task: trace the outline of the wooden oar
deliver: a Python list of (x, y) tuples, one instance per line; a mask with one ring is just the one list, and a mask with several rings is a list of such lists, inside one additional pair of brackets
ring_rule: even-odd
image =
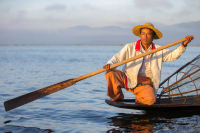
[[(90, 77), (96, 75), (105, 71), (107, 71), (103, 68), (85, 75), (77, 78), (75, 79), (70, 79), (53, 85), (37, 90), (29, 93), (4, 102), (5, 110), (8, 111), (21, 106), (28, 103), (43, 97), (55, 92), (56, 92), (63, 89), (75, 84), (77, 82)], [(167, 48), (173, 46), (186, 40), (185, 38), (182, 39), (177, 41), (166, 45), (155, 49), (151, 51), (145, 53), (128, 59), (110, 66), (111, 70), (112, 69), (129, 62), (145, 56), (156, 52)]]

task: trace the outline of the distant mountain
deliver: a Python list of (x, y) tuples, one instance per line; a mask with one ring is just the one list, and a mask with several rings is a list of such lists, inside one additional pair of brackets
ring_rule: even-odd
[(196, 21), (196, 22), (182, 23), (173, 25), (171, 26), (185, 29), (195, 29), (196, 27), (196, 29), (200, 28), (200, 21)]
[[(97, 28), (94, 28), (86, 26), (77, 26), (75, 27), (71, 27), (66, 29), (54, 30), (39, 30), (35, 31), (29, 30), (11, 30), (3, 28), (0, 29), (0, 44), (88, 44), (92, 45), (103, 44), (124, 44), (137, 41), (140, 38), (133, 35), (132, 30), (133, 27), (127, 28), (123, 28), (116, 26), (109, 26)], [(195, 22), (183, 23), (172, 25), (165, 25), (157, 23), (154, 24), (155, 27), (160, 30), (163, 34), (163, 38), (158, 40), (154, 40), (154, 43), (164, 45), (183, 38), (187, 35), (194, 35), (195, 39), (192, 41), (191, 45), (200, 45), (200, 37), (199, 39), (200, 33), (199, 31), (200, 27), (200, 21)]]
[(190, 45), (200, 45), (200, 40), (198, 36), (200, 35), (199, 28), (200, 30), (200, 21), (195, 22), (183, 23), (171, 25), (159, 25), (158, 28), (163, 34), (163, 38), (157, 41), (159, 43), (163, 42), (162, 41), (166, 44), (170, 43), (171, 42), (181, 39), (188, 35), (193, 35), (194, 37), (194, 39)]

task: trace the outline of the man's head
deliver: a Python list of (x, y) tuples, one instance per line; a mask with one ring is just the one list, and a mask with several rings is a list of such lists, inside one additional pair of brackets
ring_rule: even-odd
[(162, 38), (162, 34), (158, 29), (154, 28), (153, 24), (152, 24), (148, 22), (143, 25), (139, 25), (135, 26), (132, 30), (133, 34), (139, 37), (141, 37), (142, 29), (148, 29), (153, 31), (154, 32), (153, 35), (154, 33), (154, 38), (152, 39), (158, 39)]
[(155, 32), (152, 30), (148, 28), (142, 28), (140, 31), (140, 35), (141, 41), (143, 45), (148, 45), (146, 46), (150, 45), (153, 40), (156, 36)]
[(148, 28), (141, 28), (140, 31), (140, 36), (141, 34), (141, 30), (144, 29), (149, 29), (151, 31), (152, 31), (154, 37), (156, 34), (154, 31)]

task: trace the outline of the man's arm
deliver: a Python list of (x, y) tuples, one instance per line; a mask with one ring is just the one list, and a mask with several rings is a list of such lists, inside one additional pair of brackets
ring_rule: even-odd
[(174, 50), (164, 49), (163, 52), (163, 62), (170, 62), (175, 60), (179, 58), (180, 56), (185, 50), (188, 43), (192, 41), (191, 40), (195, 37), (191, 36), (193, 37), (189, 36), (187, 36), (185, 37), (186, 41), (185, 41), (178, 47)]
[(117, 63), (122, 61), (128, 58), (128, 50), (130, 46), (128, 45), (132, 45), (133, 48), (133, 44), (126, 44), (123, 48), (110, 59), (104, 67), (103, 65), (103, 69), (108, 70), (106, 71), (110, 70), (110, 66)]

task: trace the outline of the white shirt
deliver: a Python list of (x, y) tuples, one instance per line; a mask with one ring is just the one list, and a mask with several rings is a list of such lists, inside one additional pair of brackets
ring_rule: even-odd
[[(144, 57), (143, 56), (143, 60), (142, 65), (139, 71), (138, 75), (146, 77), (149, 77), (152, 81), (152, 77), (153, 78), (151, 69), (150, 64), (150, 56), (152, 55), (148, 55)], [(140, 46), (141, 44), (140, 49), (141, 47), (140, 51), (142, 54), (147, 52), (150, 51), (151, 51), (152, 47), (152, 45), (150, 45), (148, 49), (145, 51), (141, 43)]]
[[(153, 84), (155, 89), (158, 89), (160, 81), (161, 76), (162, 62), (168, 62), (173, 61), (179, 58), (181, 54), (185, 51), (186, 48), (181, 46), (178, 47), (174, 50), (164, 49), (152, 54), (150, 60), (150, 64), (152, 72), (153, 80)], [(114, 64), (121, 62), (125, 60), (136, 56), (141, 55), (140, 48), (138, 50), (138, 44), (140, 47), (140, 40), (139, 40), (136, 42), (127, 44), (117, 53), (109, 60), (107, 64), (113, 65)], [(122, 70), (126, 75), (128, 79), (128, 88), (134, 88), (137, 84), (137, 79), (139, 71), (142, 65), (143, 60), (144, 59), (140, 58), (133, 61), (129, 62), (125, 64)], [(160, 46), (155, 44), (155, 48), (158, 48), (162, 46)]]

